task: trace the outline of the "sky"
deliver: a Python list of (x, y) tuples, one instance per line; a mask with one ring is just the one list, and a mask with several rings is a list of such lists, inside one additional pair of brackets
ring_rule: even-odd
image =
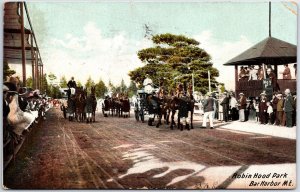
[[(224, 83), (227, 89), (234, 89), (234, 67), (223, 66), (224, 63), (258, 42), (268, 37), (268, 2), (245, 2), (241, 3), (219, 2), (210, 3), (198, 2), (130, 2), (71, 2), (67, 3), (53, 2), (49, 3), (43, 2), (27, 2), (28, 8), (39, 46), (46, 73), (52, 72), (60, 78), (64, 75), (68, 79), (73, 76), (84, 84), (89, 76), (96, 82), (102, 79), (106, 84), (110, 80), (117, 86), (123, 78), (128, 86), (130, 80), (128, 75), (129, 71), (144, 65), (136, 56), (139, 50), (153, 46), (151, 40), (145, 36), (145, 23), (151, 30), (152, 34), (168, 33), (181, 34), (194, 39), (200, 42), (200, 47), (205, 49), (212, 57), (213, 64), (220, 72), (219, 81)], [(296, 9), (292, 3), (272, 2), (272, 20), (271, 24), (272, 36), (293, 44), (297, 44), (297, 16), (290, 11), (285, 5)]]

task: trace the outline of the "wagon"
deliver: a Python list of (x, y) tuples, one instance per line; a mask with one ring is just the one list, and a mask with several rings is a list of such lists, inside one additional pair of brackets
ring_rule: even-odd
[(146, 114), (150, 118), (148, 119), (148, 123), (152, 121), (150, 120), (154, 118), (154, 113), (152, 109), (153, 107), (148, 103), (147, 98), (154, 94), (151, 94), (158, 91), (154, 88), (153, 90), (152, 93), (151, 93), (147, 92), (143, 89), (137, 91), (137, 96), (136, 101), (134, 104), (134, 109), (135, 117), (137, 121), (141, 120), (143, 123), (145, 119)]

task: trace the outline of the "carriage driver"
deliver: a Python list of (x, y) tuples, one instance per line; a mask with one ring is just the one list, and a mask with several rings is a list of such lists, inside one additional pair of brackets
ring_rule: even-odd
[(75, 80), (74, 82), (74, 77), (71, 77), (71, 79), (67, 84), (68, 87), (70, 88), (74, 88), (74, 90), (77, 86)]

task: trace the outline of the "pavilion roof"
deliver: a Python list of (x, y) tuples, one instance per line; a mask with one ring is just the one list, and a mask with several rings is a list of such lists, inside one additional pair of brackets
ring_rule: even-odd
[(224, 64), (225, 65), (259, 65), (263, 63), (267, 64), (278, 65), (286, 64), (291, 63), (295, 63), (297, 60), (297, 46), (281, 40), (273, 37), (268, 37), (248, 49), (237, 56), (233, 58)]

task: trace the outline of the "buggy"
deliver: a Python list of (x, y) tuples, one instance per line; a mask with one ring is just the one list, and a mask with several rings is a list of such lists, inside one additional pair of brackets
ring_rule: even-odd
[(149, 102), (149, 97), (153, 96), (153, 93), (158, 91), (154, 87), (153, 91), (150, 92), (143, 89), (137, 91), (137, 96), (136, 101), (134, 104), (134, 108), (135, 118), (138, 122), (140, 119), (143, 123), (145, 119), (145, 115), (148, 115), (149, 119), (148, 118), (148, 123), (154, 120), (154, 112), (157, 107), (155, 102), (151, 102), (151, 99)]

